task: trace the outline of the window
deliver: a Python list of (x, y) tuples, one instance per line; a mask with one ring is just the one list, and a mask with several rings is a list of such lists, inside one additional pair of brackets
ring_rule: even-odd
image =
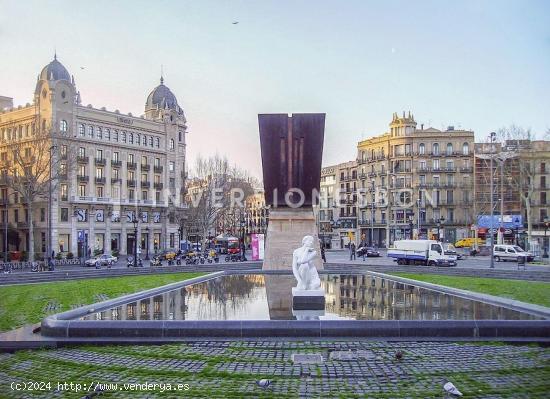
[(169, 170), (170, 172), (174, 172), (175, 170), (175, 163), (174, 161), (170, 161), (169, 164)]
[(62, 158), (66, 158), (67, 156), (67, 145), (61, 145), (61, 147), (60, 154)]
[(454, 194), (453, 190), (447, 190), (447, 204), (453, 204), (454, 198)]
[(102, 139), (103, 137), (103, 132), (101, 127), (98, 127), (96, 131), (97, 137), (98, 139)]
[(79, 165), (78, 169), (79, 171), (79, 176), (85, 176), (86, 174), (86, 166), (84, 165)]
[(128, 180), (135, 180), (135, 172), (131, 170), (129, 171), (128, 172)]
[(170, 139), (170, 150), (174, 150), (175, 148), (175, 144), (173, 139)]
[(179, 132), (179, 142), (183, 141), (182, 140), (183, 134), (180, 130)]
[(79, 186), (79, 196), (86, 196), (86, 185), (82, 184), (80, 185)]
[(68, 188), (67, 184), (61, 184), (60, 187), (61, 200), (63, 201), (67, 201), (68, 199)]
[(110, 140), (111, 136), (110, 131), (111, 130), (107, 128), (106, 130), (105, 128), (105, 140)]
[(146, 190), (142, 190), (142, 200), (147, 200), (148, 198), (148, 191)]
[(136, 145), (140, 145), (141, 141), (141, 134), (137, 133), (136, 136), (136, 137), (135, 141)]
[(161, 193), (160, 191), (156, 191), (155, 194), (155, 199), (158, 203), (161, 199)]
[(160, 140), (157, 136), (155, 139), (155, 146), (156, 148), (160, 148)]
[(149, 137), (149, 146), (152, 147), (153, 147), (153, 137), (151, 137), (153, 136)]
[(438, 176), (433, 176), (433, 185), (435, 186), (439, 186), (440, 182), (440, 177)]
[(78, 154), (79, 157), (85, 157), (86, 155), (86, 149), (83, 147), (79, 147)]
[(545, 209), (540, 209), (539, 214), (539, 222), (543, 223), (547, 217), (547, 210)]
[(170, 178), (169, 181), (169, 187), (171, 188), (175, 188), (175, 180), (174, 178)]
[(433, 158), (432, 163), (433, 170), (439, 170), (440, 168), (440, 160), (438, 159), (434, 159)]
[(134, 155), (133, 153), (129, 153), (128, 156), (128, 162), (133, 163), (134, 163)]
[(453, 147), (452, 143), (448, 143), (447, 146), (446, 154), (448, 155), (452, 155), (453, 153)]
[(96, 152), (96, 159), (101, 160), (103, 159), (103, 150), (99, 149), (97, 149)]
[(148, 178), (148, 177), (147, 173), (142, 173), (141, 178), (141, 182), (147, 182)]
[(463, 143), (462, 149), (463, 155), (469, 155), (469, 144), (467, 143)]
[(425, 153), (425, 145), (424, 143), (420, 143), (418, 149), (419, 149), (419, 153), (420, 155), (424, 155)]
[(546, 166), (545, 162), (541, 162), (540, 167), (540, 173), (546, 173), (546, 169), (545, 164)]
[(45, 208), (40, 208), (40, 221), (43, 222), (45, 221), (46, 217), (46, 215)]
[(147, 165), (147, 158), (146, 156), (142, 156), (141, 159), (141, 164), (143, 165)]
[(115, 179), (119, 179), (119, 169), (113, 169), (112, 172), (112, 178)]
[(116, 151), (114, 152), (113, 153), (113, 161), (118, 162), (119, 160), (119, 153), (120, 152)]
[(158, 174), (154, 175), (154, 182), (155, 184), (159, 184), (160, 182), (160, 175), (156, 175)]
[(156, 167), (160, 167), (160, 158), (155, 158), (154, 165)]
[(546, 192), (540, 192), (540, 204), (542, 205), (546, 205), (547, 201), (546, 200)]
[(68, 222), (68, 208), (61, 208), (61, 212), (60, 216), (61, 222)]
[(121, 141), (122, 143), (126, 143), (126, 133), (127, 132), (123, 131), (121, 133)]
[(83, 124), (79, 124), (78, 130), (79, 134), (80, 137), (84, 137), (85, 135), (85, 128)]
[(545, 189), (546, 187), (546, 176), (541, 176), (540, 179), (540, 187), (541, 189)]
[(89, 138), (93, 138), (94, 136), (94, 127), (92, 126), (88, 126), (88, 134)]
[(99, 199), (100, 198), (104, 197), (104, 190), (103, 186), (97, 186), (96, 189), (96, 195)]
[(405, 144), (405, 155), (411, 155), (411, 145), (409, 144)]
[(101, 167), (97, 167), (96, 170), (96, 178), (100, 179), (104, 177), (104, 169)]
[(134, 137), (133, 133), (130, 132), (128, 135), (128, 140), (129, 144), (133, 144), (134, 142)]
[(147, 136), (145, 135), (143, 135), (142, 140), (142, 145), (145, 146), (147, 145)]
[(130, 189), (128, 190), (129, 200), (133, 201), (135, 198), (135, 193), (134, 189)]
[[(68, 128), (68, 125), (66, 120), (61, 120), (60, 123), (60, 131), (64, 133), (67, 132)], [(27, 131), (28, 133), (28, 130)]]
[(14, 211), (14, 220), (17, 224), (19, 221), (19, 211), (20, 210), (16, 209)]
[(432, 148), (432, 154), (435, 155), (439, 155), (439, 144), (437, 143), (433, 143)]
[(119, 137), (118, 136), (118, 132), (119, 131), (115, 130), (113, 132), (113, 141), (119, 142), (118, 141)]
[(175, 245), (175, 233), (170, 233), (170, 246), (172, 249)]

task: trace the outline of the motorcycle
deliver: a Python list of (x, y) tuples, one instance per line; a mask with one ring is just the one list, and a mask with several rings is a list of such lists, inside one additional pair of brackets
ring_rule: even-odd
[(151, 261), (151, 266), (162, 266), (162, 262), (160, 258), (158, 257), (153, 257)]
[(139, 257), (137, 261), (137, 266), (136, 263), (134, 260), (134, 257), (130, 256), (127, 259), (127, 267), (143, 267), (143, 263), (141, 259)]

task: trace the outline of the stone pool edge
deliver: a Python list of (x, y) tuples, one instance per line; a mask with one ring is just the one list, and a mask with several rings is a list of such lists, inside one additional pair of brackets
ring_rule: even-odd
[[(41, 333), (52, 338), (71, 340), (83, 339), (87, 341), (111, 339), (137, 339), (146, 342), (170, 341), (209, 337), (216, 338), (253, 338), (286, 337), (319, 338), (347, 338), (424, 339), (428, 338), (489, 340), (502, 339), (526, 339), (538, 341), (550, 341), (550, 320), (427, 320), (423, 321), (411, 320), (315, 320), (309, 321), (287, 320), (201, 321), (160, 320), (114, 320), (110, 321), (78, 320), (74, 319), (149, 295), (154, 295), (168, 290), (202, 282), (225, 275), (246, 274), (241, 271), (221, 271), (124, 296), (46, 317), (41, 324)], [(466, 291), (377, 272), (365, 272), (372, 275), (459, 296), (530, 313), (537, 312), (542, 317), (550, 318), (550, 309), (533, 304), (526, 310), (525, 303), (484, 294), (473, 293)]]

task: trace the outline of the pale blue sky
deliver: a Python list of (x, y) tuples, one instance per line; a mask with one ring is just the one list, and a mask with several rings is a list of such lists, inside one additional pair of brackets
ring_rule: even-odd
[(324, 165), (354, 159), (356, 141), (385, 131), (393, 113), (412, 110), (418, 122), (438, 128), (449, 125), (473, 129), (479, 139), (502, 126), (514, 123), (530, 128), (541, 136), (550, 126), (550, 1), (397, 1), (383, 2), (361, 1), (145, 1), (0, 1), (0, 95), (13, 96), (17, 105), (31, 100), (37, 74), (51, 59), (56, 46), (59, 59), (74, 76), (85, 104), (142, 114), (146, 96), (158, 84), (161, 63), (165, 66), (165, 82), (176, 95), (187, 116), (189, 125), (188, 150), (189, 158), (218, 151), (259, 176), (261, 167), (256, 114), (270, 112), (327, 112)]

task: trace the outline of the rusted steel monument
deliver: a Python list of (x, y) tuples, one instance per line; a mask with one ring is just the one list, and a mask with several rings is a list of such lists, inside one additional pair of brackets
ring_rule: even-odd
[[(312, 206), (316, 203), (319, 190), (324, 134), (325, 114), (309, 113), (305, 114), (262, 114), (258, 115), (263, 169), (263, 176), (266, 205), (270, 206), (269, 220), (263, 269), (292, 270), (292, 251), (305, 235), (310, 235), (316, 238), (316, 248), (320, 254), (317, 229)], [(320, 256), (315, 262), (317, 268), (322, 269)]]

